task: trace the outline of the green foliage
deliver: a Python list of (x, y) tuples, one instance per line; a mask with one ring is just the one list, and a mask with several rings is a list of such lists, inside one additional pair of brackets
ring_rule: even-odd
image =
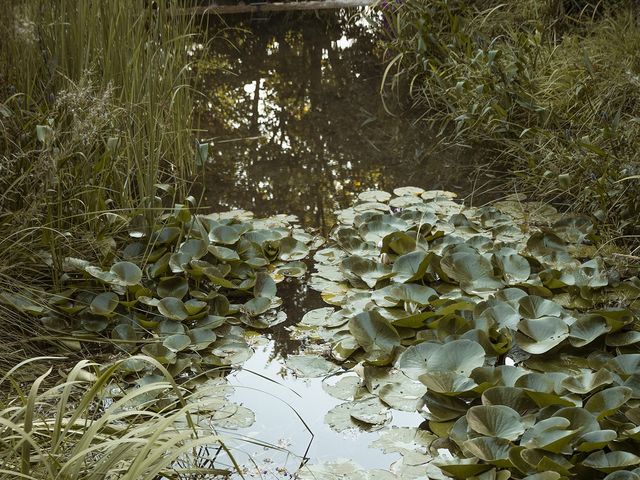
[[(196, 395), (177, 386), (170, 373), (155, 360), (141, 356), (119, 361), (105, 368), (85, 360), (72, 367), (63, 382), (46, 388), (52, 377), (51, 368), (32, 382), (27, 391), (21, 379), (36, 366), (46, 365), (56, 358), (36, 358), (18, 365), (0, 380), (3, 394), (0, 412), (0, 433), (3, 439), (0, 454), (0, 477), (32, 479), (133, 479), (179, 478), (194, 475), (228, 476), (231, 472), (221, 460), (208, 453), (210, 449), (227, 450), (226, 442), (231, 439), (223, 426), (231, 424), (232, 419), (243, 415), (240, 407), (226, 400), (231, 390), (223, 381), (203, 386)], [(137, 362), (161, 372), (158, 377), (124, 387), (119, 379), (127, 363)], [(215, 419), (224, 417), (225, 423)], [(231, 457), (232, 469), (236, 468)]]
[(639, 69), (636, 52), (640, 49), (640, 32), (637, 3), (623, 0), (611, 2), (567, 1), (498, 2), (490, 0), (425, 2), (409, 0), (384, 6), (389, 25), (387, 82), (410, 92), (412, 98), (425, 112), (423, 117), (438, 129), (445, 143), (478, 144), (514, 173), (518, 191), (533, 193), (547, 200), (570, 205), (573, 210), (588, 213), (613, 236), (638, 234), (640, 189), (638, 156), (640, 132)]
[(114, 344), (122, 351), (133, 353), (140, 351), (166, 365), (174, 376), (184, 371), (199, 372), (212, 367), (238, 365), (252, 354), (244, 338), (241, 325), (255, 329), (268, 328), (286, 320), (286, 314), (272, 310), (281, 304), (275, 284), (289, 275), (289, 260), (302, 258), (308, 254), (311, 237), (297, 228), (284, 216), (255, 220), (249, 212), (237, 211), (220, 214), (195, 215), (184, 205), (178, 205), (146, 235), (129, 225), (130, 241), (122, 250), (122, 260), (112, 264), (108, 270), (84, 260), (69, 258), (63, 259), (67, 278), (62, 290), (43, 293), (39, 304), (30, 298), (7, 292), (0, 294), (0, 302), (37, 319), (51, 334), (67, 341), (67, 345), (80, 348), (84, 342)]
[[(640, 423), (637, 380), (640, 358), (637, 328), (640, 310), (640, 283), (637, 277), (624, 279), (595, 255), (591, 224), (545, 207), (546, 218), (533, 222), (530, 210), (540, 206), (506, 200), (489, 207), (469, 208), (454, 201), (452, 193), (403, 188), (386, 195), (376, 191), (377, 203), (368, 202), (374, 193), (363, 194), (359, 203), (340, 212), (340, 222), (332, 234), (333, 245), (316, 252), (317, 269), (310, 283), (334, 309), (326, 307), (308, 313), (295, 330), (298, 336), (332, 344), (331, 357), (359, 374), (361, 383), (347, 377), (325, 390), (348, 402), (334, 408), (325, 419), (337, 431), (355, 427), (379, 429), (389, 421), (387, 407), (420, 412), (437, 438), (428, 452), (407, 454), (394, 473), (409, 478), (412, 465), (429, 466), (461, 480), (485, 473), (502, 478), (522, 478), (554, 472), (565, 478), (603, 478), (611, 472), (636, 469)], [(386, 248), (398, 234), (412, 238), (412, 252), (403, 247), (400, 253)], [(367, 241), (370, 230), (361, 227), (375, 224), (386, 236)], [(370, 275), (384, 267), (385, 275)]]

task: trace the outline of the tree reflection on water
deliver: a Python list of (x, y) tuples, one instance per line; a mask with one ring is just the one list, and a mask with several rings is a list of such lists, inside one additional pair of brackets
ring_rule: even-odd
[(201, 89), (206, 98), (201, 102), (201, 137), (213, 141), (212, 155), (204, 177), (204, 205), (209, 209), (245, 208), (261, 215), (288, 213), (297, 215), (304, 226), (317, 227), (325, 235), (333, 223), (333, 210), (347, 206), (354, 195), (361, 191), (374, 188), (390, 190), (398, 186), (411, 185), (464, 192), (469, 191), (469, 173), (461, 165), (468, 164), (469, 151), (428, 154), (434, 139), (422, 128), (414, 127), (411, 119), (404, 115), (392, 116), (385, 112), (378, 90), (384, 68), (377, 39), (367, 24), (343, 13), (329, 13), (320, 15), (273, 16), (262, 21), (236, 20), (220, 34), (220, 24), (210, 27), (218, 31), (210, 49), (199, 67), (204, 79)]

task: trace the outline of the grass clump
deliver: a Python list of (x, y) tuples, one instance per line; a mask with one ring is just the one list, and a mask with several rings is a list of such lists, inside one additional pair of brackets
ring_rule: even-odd
[(416, 105), (424, 111), (424, 120), (439, 128), (443, 142), (470, 145), (480, 145), (515, 174), (514, 181), (518, 190), (593, 216), (609, 239), (615, 237), (637, 243), (640, 205), (640, 64), (637, 53), (640, 49), (640, 25), (637, 4), (627, 1), (606, 2), (568, 1), (495, 2), (490, 0), (425, 2), (409, 0), (386, 8), (390, 37), (387, 43), (390, 59), (386, 80), (399, 88), (408, 88)]
[[(28, 373), (33, 365), (45, 365), (56, 358), (37, 358), (17, 366), (2, 378), (3, 392), (10, 383), (10, 389), (0, 404), (0, 478), (47, 479), (121, 479), (192, 478), (223, 478), (230, 474), (229, 468), (214, 466), (215, 455), (203, 458), (208, 449), (226, 451), (225, 438), (213, 428), (205, 429), (196, 424), (206, 406), (202, 396), (195, 398), (187, 391), (177, 386), (172, 377), (159, 363), (149, 357), (134, 357), (103, 367), (85, 360), (71, 368), (64, 381), (54, 386), (44, 387), (51, 375), (51, 368), (33, 381), (26, 391), (19, 377)], [(130, 361), (144, 362), (162, 373), (155, 381), (121, 391), (119, 377), (120, 370)], [(221, 383), (216, 390), (205, 390), (214, 398), (220, 398), (223, 387)]]

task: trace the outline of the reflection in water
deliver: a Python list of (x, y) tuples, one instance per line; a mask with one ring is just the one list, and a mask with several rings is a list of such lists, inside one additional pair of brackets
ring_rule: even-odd
[[(377, 40), (364, 22), (354, 22), (344, 14), (330, 13), (316, 16), (274, 17), (259, 24), (241, 20), (213, 42), (211, 52), (199, 67), (204, 76), (201, 116), (202, 138), (213, 142), (212, 156), (201, 184), (205, 209), (217, 211), (241, 207), (262, 216), (278, 213), (296, 214), (304, 227), (316, 227), (325, 236), (333, 223), (333, 211), (348, 206), (358, 192), (375, 188), (390, 191), (399, 186), (414, 185), (429, 189), (445, 189), (465, 194), (471, 191), (468, 150), (436, 154), (428, 153), (434, 140), (420, 128), (414, 128), (409, 118), (386, 114), (378, 92), (384, 65), (376, 55)], [(256, 353), (239, 372), (230, 375), (230, 381), (238, 387), (233, 399), (256, 411), (256, 425), (244, 433), (255, 439), (289, 447), (298, 456), (304, 455), (310, 436), (295, 412), (308, 424), (315, 436), (309, 452), (312, 463), (346, 456), (367, 468), (386, 468), (398, 457), (367, 448), (377, 433), (337, 434), (324, 424), (324, 414), (340, 402), (324, 393), (319, 379), (299, 380), (287, 373), (281, 358), (302, 348), (301, 342), (290, 339), (284, 325), (273, 328), (268, 344), (256, 347)], [(247, 452), (241, 463), (257, 462), (265, 478), (288, 478), (301, 459), (250, 444), (240, 444)], [(298, 322), (306, 311), (323, 306), (319, 294), (307, 290), (305, 283), (290, 279), (277, 286), (289, 319), (286, 325)], [(394, 412), (395, 425), (417, 426), (422, 418), (416, 413)], [(292, 394), (290, 387), (303, 397)]]
[[(338, 434), (323, 422), (325, 413), (342, 402), (326, 393), (322, 388), (321, 378), (298, 379), (285, 369), (281, 361), (273, 361), (273, 342), (256, 347), (253, 357), (243, 365), (243, 369), (231, 375), (228, 381), (237, 389), (231, 399), (253, 410), (256, 414), (256, 424), (242, 433), (247, 436), (272, 445), (279, 446), (289, 451), (280, 451), (239, 441), (237, 461), (247, 467), (246, 478), (282, 479), (290, 478), (288, 474), (296, 471), (306, 453), (313, 463), (348, 458), (368, 469), (379, 468), (387, 469), (391, 463), (401, 457), (397, 454), (384, 454), (381, 450), (369, 447), (370, 443), (378, 438), (378, 432), (366, 432), (362, 431)], [(418, 413), (409, 413), (393, 410), (393, 425), (416, 427), (422, 419)], [(311, 435), (309, 431), (313, 432), (313, 440), (310, 445)]]
[(344, 14), (330, 13), (316, 16), (274, 17), (259, 24), (244, 20), (226, 30), (213, 42), (210, 54), (200, 65), (204, 78), (201, 118), (202, 137), (213, 142), (212, 155), (204, 179), (204, 206), (218, 211), (232, 207), (252, 210), (257, 214), (290, 213), (298, 215), (304, 227), (317, 227), (325, 234), (333, 223), (332, 210), (346, 207), (359, 191), (375, 188), (391, 190), (397, 186), (414, 185), (432, 189), (448, 189), (462, 193), (470, 191), (469, 172), (460, 167), (470, 155), (468, 150), (428, 155), (433, 139), (421, 128), (414, 128), (409, 118), (389, 116), (385, 111), (378, 91), (384, 66), (375, 52), (379, 51), (378, 40), (364, 21), (356, 21)]

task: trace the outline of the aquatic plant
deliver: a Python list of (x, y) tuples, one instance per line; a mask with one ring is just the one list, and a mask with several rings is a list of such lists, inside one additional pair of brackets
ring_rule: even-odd
[[(330, 411), (324, 420), (337, 431), (352, 428), (378, 429), (389, 423), (392, 409), (421, 412), (429, 427), (416, 451), (406, 453), (393, 472), (400, 477), (416, 474), (437, 478), (444, 474), (457, 478), (633, 478), (640, 461), (638, 454), (638, 387), (640, 283), (637, 277), (624, 278), (594, 252), (594, 228), (587, 218), (558, 213), (553, 207), (516, 197), (487, 206), (473, 209), (455, 201), (452, 193), (403, 186), (390, 193), (379, 191), (363, 192), (354, 206), (341, 211), (329, 245), (315, 253), (316, 269), (310, 283), (330, 306), (309, 312), (293, 330), (295, 335), (321, 342), (331, 342), (331, 359), (354, 371), (325, 386), (330, 394), (347, 401)], [(309, 362), (331, 374), (335, 370), (311, 357)], [(421, 432), (415, 430), (393, 434), (414, 436)]]
[[(188, 205), (175, 205), (149, 233), (134, 220), (127, 224), (129, 242), (118, 250), (120, 256), (104, 267), (83, 259), (70, 257), (62, 259), (66, 278), (61, 290), (41, 291), (37, 300), (34, 294), (0, 292), (0, 302), (25, 315), (35, 317), (52, 338), (75, 350), (95, 344), (114, 345), (122, 352), (135, 353), (140, 351), (167, 366), (174, 377), (184, 371), (199, 372), (212, 367), (238, 365), (251, 355), (241, 325), (260, 330), (286, 321), (286, 313), (273, 310), (283, 302), (277, 295), (277, 281), (304, 274), (306, 267), (300, 260), (307, 256), (310, 243), (320, 241), (294, 225), (295, 217), (281, 215), (263, 219), (254, 219), (250, 212), (238, 211), (200, 215), (192, 214)], [(139, 367), (138, 362), (132, 362), (127, 366), (134, 371)], [(44, 251), (43, 261), (52, 261)]]

